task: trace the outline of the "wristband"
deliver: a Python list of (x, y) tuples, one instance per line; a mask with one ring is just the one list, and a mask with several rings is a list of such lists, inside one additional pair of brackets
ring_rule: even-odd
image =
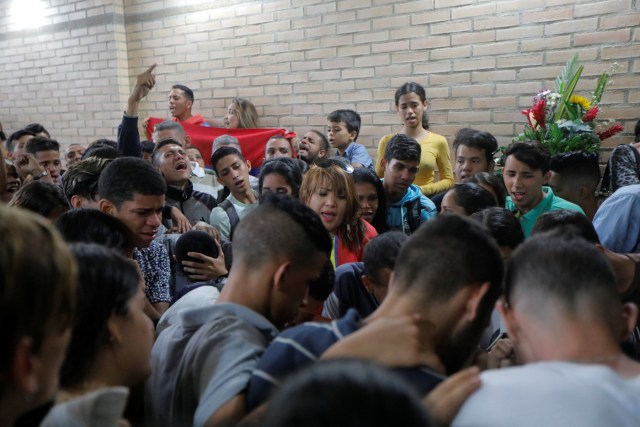
[(48, 175), (47, 171), (42, 171), (40, 174), (33, 176), (33, 180), (38, 180)]

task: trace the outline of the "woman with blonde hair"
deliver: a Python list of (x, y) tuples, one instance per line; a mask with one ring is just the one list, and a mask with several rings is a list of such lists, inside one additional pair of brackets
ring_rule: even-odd
[(334, 242), (331, 258), (335, 267), (345, 263), (362, 261), (363, 249), (370, 239), (377, 235), (375, 228), (359, 217), (359, 205), (352, 179), (338, 162), (326, 161), (320, 161), (305, 174), (300, 190), (300, 199), (319, 215), (324, 225)]
[(229, 129), (251, 129), (258, 128), (258, 115), (255, 106), (249, 101), (243, 98), (235, 97), (232, 101), (228, 108), (227, 114), (224, 118), (225, 127)]

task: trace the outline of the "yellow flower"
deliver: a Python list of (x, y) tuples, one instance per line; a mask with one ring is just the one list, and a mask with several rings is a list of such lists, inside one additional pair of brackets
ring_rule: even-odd
[(569, 101), (569, 102), (575, 104), (579, 104), (585, 111), (589, 109), (591, 106), (591, 104), (588, 99), (585, 98), (581, 96), (576, 95), (572, 95)]

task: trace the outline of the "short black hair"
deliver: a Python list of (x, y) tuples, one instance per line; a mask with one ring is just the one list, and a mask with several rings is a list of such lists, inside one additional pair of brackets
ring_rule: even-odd
[(49, 139), (51, 137), (50, 133), (44, 128), (44, 126), (38, 123), (30, 123), (23, 128), (24, 130), (29, 131), (33, 133), (36, 135), (40, 133), (44, 133)]
[(84, 208), (68, 210), (56, 220), (55, 225), (67, 243), (94, 243), (114, 249), (126, 256), (130, 256), (135, 246), (133, 240), (133, 236), (131, 230), (123, 223), (115, 217), (96, 209)]
[(492, 188), (495, 192), (497, 199), (497, 205), (500, 207), (505, 207), (506, 202), (507, 192), (504, 182), (503, 178), (499, 176), (489, 172), (478, 172), (471, 176), (468, 182), (477, 184), (482, 185), (486, 185)]
[[(155, 148), (155, 142), (146, 140), (141, 142), (141, 148), (143, 153), (149, 153), (149, 154), (153, 153), (153, 152)], [(189, 147), (192, 148), (197, 148), (195, 147)]]
[(421, 146), (415, 139), (403, 134), (397, 133), (389, 141), (385, 149), (384, 155), (384, 159), (388, 162), (394, 159), (404, 161), (420, 161), (421, 155)]
[(31, 211), (50, 219), (53, 219), (71, 208), (70, 204), (59, 186), (38, 181), (33, 181), (24, 185), (17, 190), (8, 204), (11, 206), (20, 207)]
[(293, 197), (298, 198), (299, 194), (299, 190), (302, 182), (302, 173), (296, 160), (291, 158), (281, 157), (268, 160), (264, 163), (260, 171), (259, 180), (259, 193), (262, 194), (263, 184), (265, 176), (272, 174), (277, 174), (283, 177), (287, 183), (292, 189), (292, 193)]
[(79, 161), (70, 167), (62, 176), (62, 187), (65, 195), (70, 202), (73, 195), (76, 195), (89, 200), (96, 200), (98, 196), (98, 182), (100, 175), (105, 167), (112, 160), (94, 157)]
[(510, 211), (502, 207), (491, 207), (475, 213), (471, 215), (471, 218), (480, 222), (487, 228), (500, 247), (507, 247), (513, 250), (521, 244), (525, 239), (524, 233), (521, 225), (517, 217)]
[(355, 130), (356, 135), (354, 141), (356, 140), (359, 134), (361, 126), (361, 119), (360, 115), (356, 112), (352, 110), (346, 109), (340, 109), (332, 112), (327, 116), (327, 121), (337, 123), (342, 122), (346, 125), (348, 132), (354, 132)]
[(578, 235), (587, 241), (593, 244), (600, 244), (600, 239), (591, 221), (585, 215), (580, 212), (565, 209), (561, 209), (543, 213), (535, 222), (531, 234), (533, 235), (554, 230), (558, 230), (557, 234), (560, 235), (566, 228), (570, 232)]
[(635, 136), (634, 141), (636, 142), (640, 142), (640, 120), (638, 120), (635, 125), (634, 132)]
[(186, 98), (192, 102), (194, 101), (194, 94), (192, 90), (188, 87), (184, 85), (180, 84), (175, 84), (170, 88), (174, 89), (178, 89), (184, 92)]
[(591, 153), (583, 151), (571, 151), (573, 152), (560, 153), (552, 156), (550, 160), (550, 170), (561, 175), (563, 180), (587, 185), (594, 194), (601, 178), (598, 153)]
[(28, 141), (25, 146), (24, 151), (27, 153), (35, 154), (39, 152), (48, 151), (60, 151), (60, 145), (56, 140), (45, 137), (40, 137), (36, 136)]
[(321, 143), (321, 149), (325, 151), (326, 152), (328, 152), (329, 148), (329, 142), (327, 138), (323, 133), (316, 130), (312, 130), (308, 131), (311, 132), (315, 133), (320, 139)]
[(325, 301), (333, 291), (335, 283), (335, 269), (330, 259), (327, 259), (322, 269), (318, 278), (309, 283), (308, 295), (312, 298), (318, 301)]
[(12, 133), (6, 141), (6, 147), (9, 152), (11, 152), (15, 151), (15, 147), (16, 141), (26, 135), (28, 135), (34, 137), (36, 136), (33, 132), (22, 129)]
[(98, 146), (108, 146), (112, 148), (117, 149), (117, 141), (112, 140), (112, 139), (105, 138), (101, 138), (93, 141), (89, 144), (89, 147)]
[(119, 209), (123, 202), (133, 200), (136, 194), (155, 196), (160, 195), (164, 195), (167, 189), (165, 181), (158, 171), (148, 162), (136, 157), (121, 157), (111, 161), (111, 163), (105, 167), (99, 179), (98, 186), (98, 193), (100, 198), (108, 200), (114, 204)]
[(218, 175), (217, 166), (218, 162), (223, 158), (230, 155), (235, 155), (242, 161), (246, 161), (242, 154), (239, 150), (233, 147), (229, 146), (224, 146), (219, 148), (214, 152), (211, 157), (211, 162), (212, 168), (215, 174)]
[(329, 254), (332, 248), (331, 239), (318, 214), (305, 205), (300, 200), (271, 192), (262, 195), (261, 204), (240, 221), (235, 231), (232, 251), (234, 264), (242, 258), (244, 265), (253, 266), (261, 265), (275, 256), (285, 255), (299, 264), (308, 262), (309, 256), (314, 250)]
[(492, 237), (481, 224), (459, 215), (443, 215), (423, 224), (409, 238), (402, 248), (398, 256), (394, 270), (394, 288), (400, 291), (417, 290), (425, 299), (434, 303), (446, 300), (461, 289), (471, 284), (489, 282), (491, 287), (487, 293), (487, 306), (492, 306), (500, 292), (503, 268), (501, 256), (497, 245)]
[(541, 170), (544, 175), (549, 171), (550, 163), (550, 155), (548, 150), (540, 143), (536, 141), (517, 141), (508, 146), (504, 154), (505, 165), (508, 157), (513, 155), (516, 160), (525, 164), (534, 170)]
[(118, 150), (107, 145), (94, 145), (87, 148), (80, 159), (84, 160), (93, 157), (103, 159), (107, 159), (112, 160), (123, 156)]
[(179, 271), (183, 271), (182, 261), (186, 260), (188, 261), (201, 263), (202, 261), (199, 259), (188, 256), (188, 252), (197, 252), (209, 257), (217, 258), (219, 254), (214, 238), (206, 232), (198, 230), (190, 230), (179, 237), (176, 242), (174, 254), (175, 254), (177, 267)]
[(493, 162), (493, 156), (498, 148), (498, 141), (491, 133), (469, 128), (462, 128), (456, 134), (453, 143), (453, 148), (457, 153), (457, 148), (461, 145), (477, 149), (484, 150), (485, 156), (487, 163)]
[(408, 236), (401, 232), (397, 231), (389, 231), (372, 238), (364, 249), (363, 259), (364, 267), (364, 274), (371, 279), (375, 286), (382, 285), (380, 278), (380, 270), (386, 268), (393, 270), (402, 245), (407, 241)]
[(292, 376), (278, 389), (269, 403), (263, 427), (322, 427), (330, 425), (378, 427), (396, 425), (407, 427), (429, 427), (433, 425), (425, 408), (415, 390), (397, 374), (369, 361), (350, 359), (339, 359), (316, 363)]
[(172, 138), (168, 138), (170, 139), (165, 139), (161, 141), (156, 144), (152, 154), (152, 162), (156, 167), (158, 162), (159, 161), (160, 151), (164, 146), (171, 145), (177, 145), (182, 148), (182, 144), (178, 141)]
[(76, 313), (71, 338), (60, 373), (60, 382), (63, 389), (79, 385), (85, 381), (101, 347), (109, 344), (108, 320), (112, 315), (123, 316), (129, 312), (128, 302), (138, 292), (140, 277), (138, 271), (131, 261), (112, 249), (97, 244), (77, 243), (70, 247), (77, 261), (78, 267), (78, 287)]
[(618, 340), (620, 331), (616, 324), (622, 320), (620, 300), (615, 288), (616, 279), (608, 260), (598, 251), (594, 245), (575, 235), (559, 235), (553, 231), (530, 237), (512, 254), (506, 269), (504, 285), (504, 297), (507, 304), (512, 305), (521, 297), (532, 297), (531, 310), (535, 311), (553, 301), (553, 311), (574, 316), (596, 316), (608, 323)]
[(460, 184), (456, 184), (453, 188), (448, 191), (453, 192), (456, 204), (463, 208), (465, 212), (465, 214), (469, 216), (484, 209), (497, 206), (497, 200), (484, 188), (478, 184), (472, 183), (464, 183)]

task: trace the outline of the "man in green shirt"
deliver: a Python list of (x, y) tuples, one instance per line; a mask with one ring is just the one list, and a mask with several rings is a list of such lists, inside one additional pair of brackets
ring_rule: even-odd
[(542, 213), (553, 210), (568, 209), (584, 213), (580, 207), (555, 195), (550, 187), (546, 186), (550, 176), (549, 166), (550, 162), (550, 156), (547, 150), (538, 142), (530, 141), (519, 141), (508, 146), (504, 156), (505, 160), (503, 171), (504, 183), (509, 195), (505, 206), (519, 218), (525, 237), (529, 236), (536, 220)]

